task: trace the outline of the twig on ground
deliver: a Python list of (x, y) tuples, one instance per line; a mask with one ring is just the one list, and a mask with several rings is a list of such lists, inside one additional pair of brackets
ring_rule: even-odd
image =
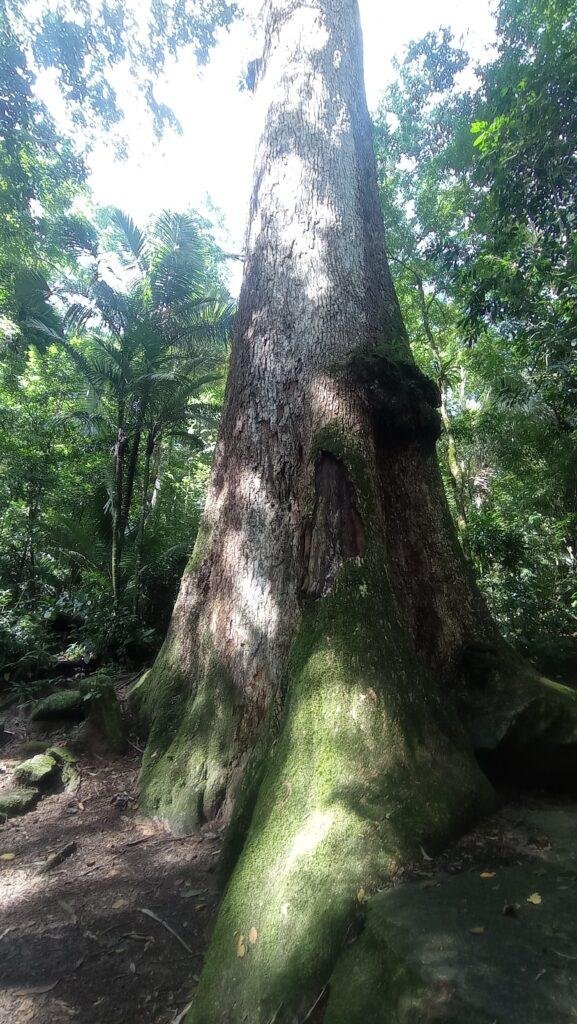
[(171, 1024), (181, 1024), (181, 1023), (192, 1006), (194, 1001), (190, 1001), (184, 1008), (183, 1010), (178, 1013), (176, 1017), (172, 1020)]
[(49, 856), (41, 865), (37, 870), (36, 874), (44, 874), (60, 864), (77, 850), (77, 843), (73, 841), (60, 850)]
[(199, 954), (195, 954), (191, 948), (171, 926), (164, 921), (148, 908), (139, 908), (139, 911), (143, 914), (151, 918), (162, 925), (167, 931), (171, 933), (186, 950), (193, 955), (201, 955)]
[(311, 1007), (301, 1023), (301, 1024), (305, 1024), (311, 1017), (314, 1011), (318, 1005), (325, 993), (327, 989), (328, 985), (325, 985), (319, 994), (317, 998)]

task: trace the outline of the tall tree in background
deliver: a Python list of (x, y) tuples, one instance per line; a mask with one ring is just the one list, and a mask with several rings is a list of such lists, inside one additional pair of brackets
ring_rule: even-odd
[[(266, 38), (258, 86), (266, 116), (257, 154), (245, 269), (222, 426), (200, 535), (184, 578), (164, 649), (134, 696), (152, 726), (142, 776), (144, 803), (181, 831), (212, 817), (228, 823), (228, 863), (231, 873), (190, 1020), (198, 1023), (287, 1021), (308, 1013), (324, 986), (364, 896), (425, 847), (438, 847), (492, 805), (492, 787), (475, 759), (475, 750), (488, 767), (531, 772), (535, 757), (551, 774), (574, 764), (577, 706), (573, 692), (541, 680), (502, 641), (469, 574), (449, 516), (434, 451), (439, 432), (439, 389), (416, 368), (386, 263), (371, 133), (363, 85), (361, 35), (356, 0), (269, 0), (266, 6)], [(336, 993), (329, 1001), (324, 1021), (345, 1021)]]
[(94, 252), (95, 237), (84, 219), (73, 212), (73, 204), (83, 187), (84, 167), (70, 142), (57, 129), (45, 106), (33, 95), (34, 76), (30, 69), (25, 49), (8, 16), (4, 0), (0, 0), (0, 215), (0, 343), (23, 354), (26, 342), (47, 343), (24, 321), (40, 314), (55, 324), (56, 320), (47, 309), (46, 300), (50, 292), (47, 277), (70, 265), (79, 250)]
[[(113, 215), (117, 231), (117, 250), (130, 286), (113, 288), (97, 271), (87, 287), (87, 295), (72, 306), (67, 317), (72, 335), (65, 348), (84, 375), (100, 404), (101, 412), (113, 430), (113, 466), (109, 486), (112, 527), (111, 577), (115, 608), (122, 595), (120, 565), (131, 518), (137, 504), (136, 559), (133, 582), (135, 602), (138, 606), (139, 574), (146, 521), (154, 488), (152, 467), (163, 440), (177, 432), (192, 444), (199, 440), (186, 429), (196, 414), (197, 422), (203, 411), (198, 397), (204, 387), (222, 378), (233, 308), (212, 267), (210, 248), (193, 216), (165, 211), (146, 234), (140, 231), (130, 218), (117, 211)], [(141, 490), (135, 503), (135, 488), (142, 456), (143, 460)], [(74, 333), (87, 333), (84, 345), (74, 345)]]
[(460, 73), (468, 63), (467, 54), (455, 47), (447, 30), (433, 33), (410, 45), (383, 100), (376, 122), (379, 181), (387, 232), (387, 249), (395, 284), (419, 366), (438, 383), (443, 398), (443, 466), (460, 535), (480, 573), (482, 585), (504, 630), (536, 653), (562, 633), (570, 651), (576, 604), (575, 517), (577, 486), (575, 393), (575, 268), (573, 235), (575, 180), (573, 155), (575, 92), (573, 51), (577, 8), (574, 2), (520, 4), (507, 0), (499, 7), (497, 52), (464, 92)]

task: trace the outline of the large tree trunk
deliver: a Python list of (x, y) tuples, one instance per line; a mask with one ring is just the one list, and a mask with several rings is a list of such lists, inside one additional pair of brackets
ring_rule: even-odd
[[(361, 35), (356, 0), (269, 0), (259, 93), (265, 105), (264, 127), (257, 155), (246, 262), (223, 420), (201, 532), (184, 578), (165, 646), (135, 696), (151, 726), (142, 779), (144, 805), (182, 831), (215, 816), (228, 823), (228, 865), (232, 871), (191, 1019), (200, 1023), (293, 1021), (313, 1003), (367, 894), (403, 863), (441, 845), (492, 805), (492, 788), (476, 762), (470, 736), (479, 732), (485, 752), (523, 747), (544, 730), (529, 713), (516, 743), (519, 715), (535, 705), (538, 684), (501, 642), (466, 566), (449, 517), (434, 452), (439, 426), (437, 389), (415, 367), (386, 263), (369, 118), (363, 88)], [(565, 716), (565, 752), (576, 737)], [(562, 687), (552, 703), (569, 700)], [(528, 678), (531, 697), (519, 696)], [(466, 688), (474, 666), (475, 691)]]

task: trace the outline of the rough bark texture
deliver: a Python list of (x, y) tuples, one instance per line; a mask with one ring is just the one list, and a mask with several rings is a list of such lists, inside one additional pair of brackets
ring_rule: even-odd
[[(356, 0), (269, 0), (259, 94), (263, 102), (264, 128), (257, 153), (246, 262), (222, 427), (201, 532), (184, 578), (166, 644), (134, 696), (151, 729), (142, 776), (143, 804), (182, 831), (215, 815), (229, 823), (227, 866), (231, 873), (190, 1020), (202, 1024), (301, 1020), (317, 997), (366, 898), (399, 865), (444, 842), (491, 806), (492, 790), (473, 755), (472, 734), (493, 762), (539, 741), (544, 750), (562, 736), (563, 757), (571, 757), (577, 732), (567, 690), (543, 691), (500, 640), (465, 564), (448, 512), (434, 452), (439, 430), (438, 389), (414, 365), (386, 262), (370, 126), (363, 86), (361, 37)], [(551, 720), (544, 732), (540, 715), (546, 703)]]

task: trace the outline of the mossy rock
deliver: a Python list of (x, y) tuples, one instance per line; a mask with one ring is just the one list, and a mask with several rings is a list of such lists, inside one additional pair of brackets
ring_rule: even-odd
[(63, 783), (67, 790), (72, 790), (77, 786), (80, 777), (76, 767), (76, 757), (67, 747), (55, 746), (48, 749), (47, 754), (54, 760), (58, 767)]
[(492, 876), (483, 878), (478, 870), (456, 876), (438, 875), (426, 884), (409, 883), (380, 894), (369, 901), (365, 928), (359, 939), (343, 953), (332, 976), (324, 1024), (451, 1024), (542, 1024), (546, 1021), (564, 1024), (574, 1021), (577, 974), (577, 918), (574, 911), (577, 880), (572, 872), (560, 876), (558, 868), (544, 871), (542, 865), (500, 868)]
[(17, 789), (0, 791), (0, 820), (17, 816), (25, 813), (33, 807), (38, 800), (40, 795), (38, 790), (30, 788), (19, 788)]
[(39, 753), (16, 766), (14, 770), (14, 775), (19, 782), (35, 785), (40, 785), (48, 781), (53, 777), (57, 767), (57, 760), (53, 757), (49, 751), (44, 753)]
[(55, 692), (35, 703), (31, 715), (31, 720), (38, 721), (66, 718), (78, 719), (85, 716), (85, 705), (84, 696), (81, 690), (74, 689)]
[(126, 750), (127, 744), (126, 733), (121, 711), (112, 680), (104, 674), (98, 674), (86, 680), (83, 685), (84, 699), (89, 705), (89, 718), (97, 727), (111, 750), (116, 753), (122, 753)]

